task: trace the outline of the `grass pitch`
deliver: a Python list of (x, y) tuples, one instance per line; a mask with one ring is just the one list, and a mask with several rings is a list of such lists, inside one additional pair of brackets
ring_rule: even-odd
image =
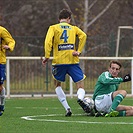
[[(77, 99), (75, 98), (68, 98), (69, 106), (70, 104), (73, 113), (72, 117), (65, 117), (65, 111), (61, 104), (58, 100), (57, 98), (39, 98), (41, 99), (33, 98), (26, 99), (18, 98), (12, 98), (8, 100), (6, 100), (6, 105), (4, 114), (0, 118), (0, 133), (101, 133), (133, 133), (133, 117), (91, 117), (86, 115), (77, 103)], [(122, 103), (122, 104), (129, 105), (133, 105), (133, 98), (126, 98)]]

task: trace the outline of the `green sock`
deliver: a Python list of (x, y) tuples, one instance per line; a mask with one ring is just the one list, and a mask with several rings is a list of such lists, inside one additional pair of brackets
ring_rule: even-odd
[(125, 97), (121, 94), (117, 94), (119, 95), (116, 95), (112, 103), (112, 105), (110, 110), (116, 110), (117, 107), (124, 98)]
[(119, 116), (126, 116), (126, 111), (119, 111), (118, 117)]

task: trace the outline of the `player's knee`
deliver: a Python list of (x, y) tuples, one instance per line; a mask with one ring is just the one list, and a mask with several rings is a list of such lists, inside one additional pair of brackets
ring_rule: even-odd
[(120, 94), (122, 94), (125, 98), (127, 94), (127, 92), (125, 90), (121, 90)]

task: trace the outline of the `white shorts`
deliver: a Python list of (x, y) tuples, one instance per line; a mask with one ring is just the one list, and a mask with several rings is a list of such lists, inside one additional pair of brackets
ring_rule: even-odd
[(110, 108), (112, 104), (112, 95), (111, 97), (112, 93), (111, 91), (111, 93), (97, 96), (95, 99), (95, 106), (97, 111), (102, 112), (108, 113)]

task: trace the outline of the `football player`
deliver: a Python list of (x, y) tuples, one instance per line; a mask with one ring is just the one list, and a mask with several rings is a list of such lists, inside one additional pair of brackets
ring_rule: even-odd
[(4, 27), (0, 26), (0, 37), (1, 41), (0, 46), (0, 116), (2, 115), (4, 111), (5, 97), (5, 89), (3, 85), (4, 81), (6, 78), (6, 53), (7, 49), (9, 51), (13, 51), (14, 49), (15, 44), (15, 40), (13, 39), (11, 35)]
[[(48, 60), (50, 56), (50, 52), (53, 50), (52, 72), (52, 74), (55, 80), (55, 84), (56, 88), (55, 90), (59, 100), (62, 104), (66, 111), (66, 116), (71, 116), (72, 112), (71, 113), (71, 109), (66, 99), (66, 96), (61, 86), (61, 82), (64, 82), (66, 74), (68, 74), (73, 80), (76, 83), (78, 91), (77, 90), (78, 102), (83, 109), (85, 110), (87, 109), (85, 104), (83, 103), (83, 99), (85, 95), (85, 92), (83, 82), (86, 76), (83, 73), (79, 65), (79, 56), (81, 53), (83, 49), (86, 42), (86, 34), (79, 28), (70, 24), (71, 18), (71, 13), (69, 10), (65, 9), (64, 9), (60, 11), (59, 18), (59, 23), (54, 25), (50, 26), (47, 33), (44, 45), (45, 57), (41, 64), (45, 65)], [(76, 37), (80, 38), (79, 39), (79, 42), (78, 47), (77, 49), (75, 45), (76, 41)]]
[(131, 78), (129, 74), (125, 75), (122, 79), (122, 77), (118, 77), (118, 75), (122, 66), (120, 62), (114, 60), (110, 62), (108, 71), (103, 72), (98, 78), (98, 79), (96, 83), (94, 92), (93, 99), (95, 102), (95, 107), (97, 112), (98, 110), (98, 114), (95, 115), (99, 115), (99, 113), (100, 111), (102, 115), (103, 114), (107, 117), (124, 116), (133, 116), (133, 106), (129, 106), (121, 105), (120, 104), (126, 96), (127, 94), (128, 93), (124, 90), (119, 90), (118, 88), (121, 83), (131, 81)]

